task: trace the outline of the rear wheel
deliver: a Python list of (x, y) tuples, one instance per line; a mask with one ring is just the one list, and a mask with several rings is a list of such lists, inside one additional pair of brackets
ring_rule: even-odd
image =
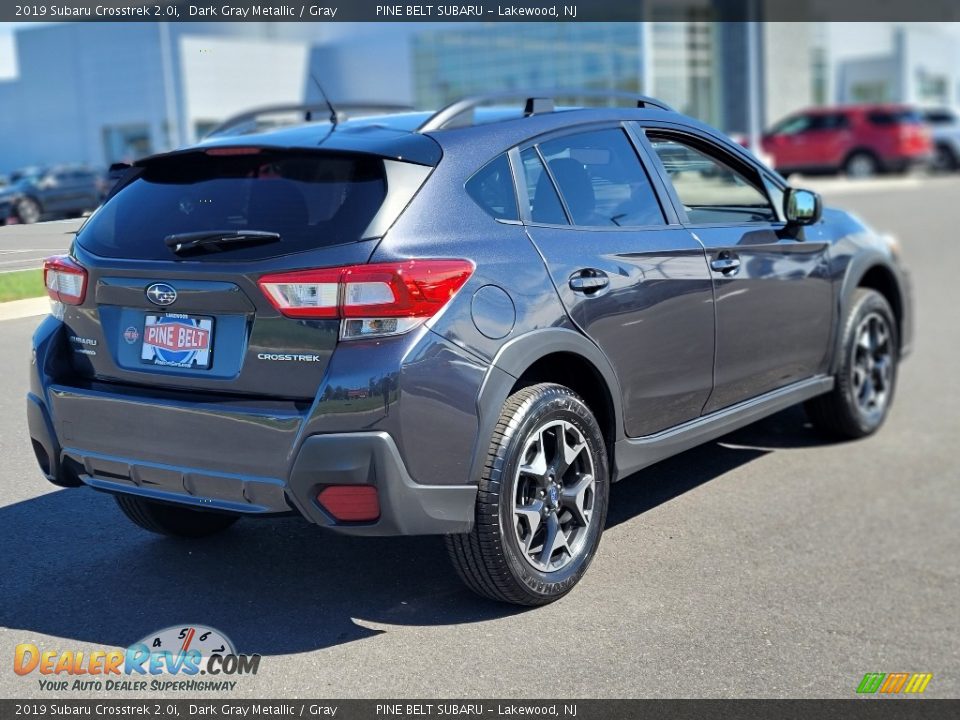
[(475, 526), (469, 534), (446, 536), (447, 548), (455, 568), (467, 586), (479, 594), (495, 600), (530, 606), (548, 604), (569, 592), (585, 573), (598, 547), (606, 517), (609, 480), (605, 441), (597, 421), (585, 403), (572, 390), (556, 384), (538, 384), (518, 391), (505, 402), (490, 448), (478, 495)]
[(122, 511), (132, 522), (149, 531), (168, 536), (191, 538), (203, 537), (223, 531), (236, 522), (238, 516), (229, 514), (198, 510), (152, 501), (129, 495), (116, 495), (115, 500)]
[(879, 173), (880, 167), (878, 160), (873, 154), (865, 151), (859, 151), (852, 154), (846, 161), (844, 165), (844, 172), (848, 177), (860, 179), (872, 177)]
[(895, 317), (887, 300), (878, 291), (858, 287), (844, 324), (843, 342), (840, 350), (842, 358), (834, 389), (831, 393), (813, 399), (806, 404), (807, 413), (814, 425), (834, 436), (850, 439), (860, 438), (872, 434), (883, 424), (893, 399), (896, 380), (899, 345)]
[(22, 198), (17, 204), (17, 212), (20, 222), (27, 224), (32, 224), (38, 222), (41, 217), (41, 210), (37, 201), (31, 198)]
[(935, 154), (933, 164), (933, 169), (942, 172), (951, 172), (960, 168), (960, 162), (954, 152), (949, 146), (942, 144), (938, 144), (935, 149)]

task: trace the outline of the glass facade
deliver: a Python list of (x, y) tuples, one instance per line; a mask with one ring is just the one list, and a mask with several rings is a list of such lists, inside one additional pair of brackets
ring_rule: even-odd
[(520, 23), (516, 24), (491, 24), (463, 29), (430, 31), (413, 38), (413, 55), (416, 103), (423, 108), (435, 108), (467, 95), (517, 89), (558, 88), (577, 88), (641, 92), (643, 75), (642, 26), (631, 23)]
[(721, 124), (719, 64), (719, 39), (713, 22), (698, 19), (675, 21), (675, 17), (700, 18), (700, 11), (687, 8), (679, 14), (654, 7), (647, 27), (642, 23), (567, 23), (490, 24), (472, 28), (429, 31), (415, 36), (412, 44), (415, 102), (421, 108), (436, 108), (468, 95), (518, 89), (578, 88), (635, 92), (656, 96), (682, 112), (711, 123)]

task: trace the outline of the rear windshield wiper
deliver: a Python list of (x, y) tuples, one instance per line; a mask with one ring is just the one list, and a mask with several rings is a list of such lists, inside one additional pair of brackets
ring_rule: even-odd
[(163, 242), (176, 254), (181, 255), (197, 252), (218, 251), (228, 250), (233, 247), (266, 244), (281, 241), (281, 235), (275, 232), (255, 230), (209, 230), (172, 234), (167, 236)]

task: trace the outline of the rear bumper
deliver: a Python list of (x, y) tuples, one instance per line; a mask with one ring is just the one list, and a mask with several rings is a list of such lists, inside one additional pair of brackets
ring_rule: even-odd
[[(383, 431), (312, 435), (302, 441), (289, 473), (275, 476), (220, 470), (132, 458), (61, 444), (49, 411), (41, 398), (31, 392), (27, 398), (28, 427), (37, 459), (48, 481), (65, 487), (87, 485), (101, 491), (134, 495), (157, 501), (254, 516), (298, 513), (311, 522), (345, 534), (378, 536), (462, 533), (472, 528), (477, 488), (473, 485), (421, 485), (412, 479), (391, 436)], [(339, 523), (315, 500), (319, 491), (329, 485), (374, 485), (377, 489), (381, 515), (375, 522)], [(72, 392), (74, 402), (79, 391)]]

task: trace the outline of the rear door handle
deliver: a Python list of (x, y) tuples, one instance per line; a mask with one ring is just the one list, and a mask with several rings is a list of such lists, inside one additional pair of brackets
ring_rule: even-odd
[(738, 270), (740, 266), (740, 258), (733, 256), (724, 256), (712, 260), (710, 264), (712, 269), (723, 274), (729, 274)]
[(602, 271), (594, 269), (584, 269), (573, 275), (569, 278), (569, 286), (573, 291), (589, 295), (595, 293), (609, 285), (609, 277)]

